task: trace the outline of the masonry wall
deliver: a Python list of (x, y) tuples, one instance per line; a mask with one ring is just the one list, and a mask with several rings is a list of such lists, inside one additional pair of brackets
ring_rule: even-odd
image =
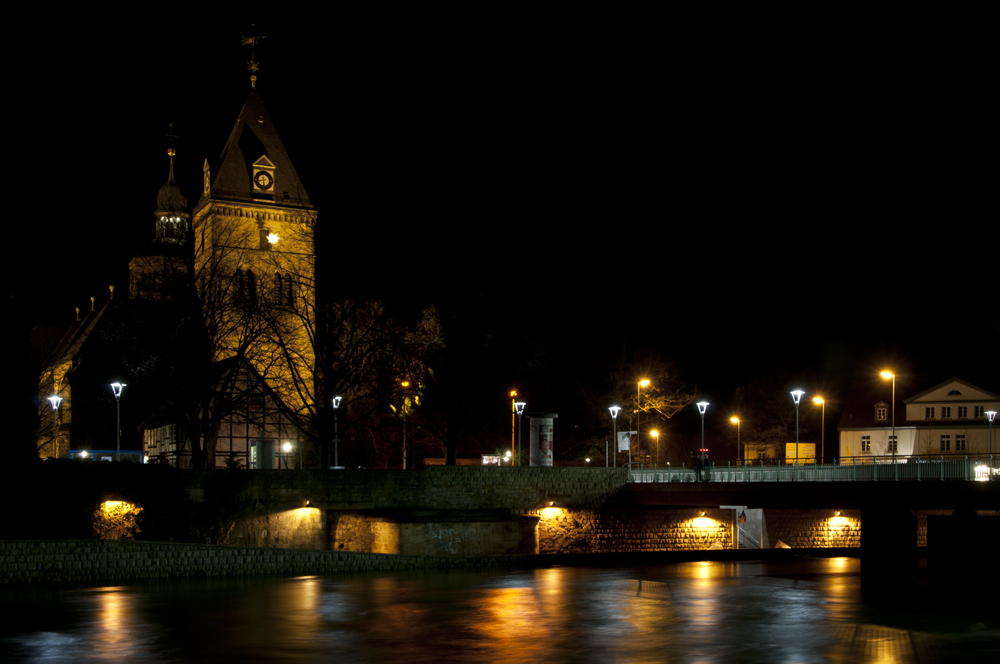
[(0, 541), (0, 583), (9, 584), (115, 581), (190, 577), (310, 574), (328, 574), (342, 572), (468, 568), (512, 567), (526, 563), (526, 557), (432, 557), (284, 549), (269, 549), (191, 544), (88, 540), (56, 541)]
[(546, 508), (536, 512), (540, 518), (538, 526), (539, 553), (611, 553), (696, 550), (705, 549), (733, 549), (732, 510), (715, 510), (638, 508), (573, 509)]

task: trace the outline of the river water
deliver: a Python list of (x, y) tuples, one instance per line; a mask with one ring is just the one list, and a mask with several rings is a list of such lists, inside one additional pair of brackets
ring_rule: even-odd
[(746, 562), (697, 562), (614, 569), (554, 567), (520, 571), (396, 573), (355, 576), (153, 582), (122, 586), (58, 588), (9, 588), (0, 590), (5, 615), (0, 632), (0, 660), (14, 662), (377, 662), (466, 662), (496, 664), (507, 662), (918, 662), (1000, 661), (1000, 624), (995, 584), (981, 578), (978, 591), (935, 593), (924, 578), (893, 588), (863, 585), (857, 558), (807, 558), (784, 563)]

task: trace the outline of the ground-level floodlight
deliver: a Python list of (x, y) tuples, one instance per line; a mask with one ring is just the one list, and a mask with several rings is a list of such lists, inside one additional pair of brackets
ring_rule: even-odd
[(339, 467), (339, 457), (338, 450), (339, 444), (337, 415), (338, 415), (339, 406), (342, 400), (342, 396), (336, 396), (332, 398), (332, 403), (334, 411), (334, 430), (335, 428), (334, 436), (335, 458), (334, 466)]
[(521, 419), (527, 402), (515, 402), (514, 405), (518, 423), (518, 466), (523, 465), (523, 461), (521, 441)]
[(704, 425), (704, 418), (709, 402), (702, 401), (696, 404), (700, 413), (702, 422), (701, 449), (700, 447), (701, 459), (704, 463), (706, 450), (705, 446)]
[(113, 391), (116, 401), (116, 421), (117, 425), (116, 432), (116, 462), (120, 462), (120, 434), (121, 430), (120, 423), (120, 398), (123, 388), (128, 384), (118, 383), (117, 382), (110, 385)]
[[(613, 428), (614, 434), (613, 434), (616, 446), (616, 455), (614, 458), (614, 466), (617, 467), (617, 447), (618, 443), (617, 434), (616, 424), (617, 416), (621, 409), (621, 407), (615, 406), (611, 406), (609, 410), (613, 419)], [(606, 467), (608, 467), (608, 463), (607, 446), (606, 444)]]
[(54, 396), (48, 397), (48, 401), (51, 403), (53, 411), (53, 458), (58, 458), (57, 436), (58, 418), (58, 413), (57, 415), (58, 408), (63, 398), (56, 395), (52, 395)]

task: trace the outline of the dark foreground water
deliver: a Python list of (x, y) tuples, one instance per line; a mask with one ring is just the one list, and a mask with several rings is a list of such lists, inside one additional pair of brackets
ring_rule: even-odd
[(303, 577), (286, 579), (164, 582), (110, 587), (0, 590), (4, 616), (0, 630), (0, 660), (50, 662), (317, 662), (541, 662), (915, 662), (1000, 661), (1000, 617), (995, 576), (968, 580), (971, 592), (952, 592), (921, 579), (897, 588), (862, 586), (857, 558), (804, 559), (784, 564), (695, 562), (636, 568), (606, 569), (561, 567), (509, 572), (398, 573), (348, 577)]

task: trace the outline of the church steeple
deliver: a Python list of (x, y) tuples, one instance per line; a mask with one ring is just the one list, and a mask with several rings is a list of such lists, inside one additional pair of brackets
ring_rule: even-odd
[(168, 178), (157, 194), (155, 215), (156, 219), (156, 240), (185, 244), (190, 224), (190, 215), (187, 210), (187, 198), (175, 180), (174, 171), (174, 158), (176, 151), (173, 146), (173, 141), (176, 137), (172, 131), (173, 123), (168, 123), (170, 129), (166, 137), (170, 138), (171, 145), (167, 152), (169, 157), (169, 167)]
[(187, 278), (189, 249), (188, 240), (191, 218), (187, 208), (187, 198), (175, 180), (173, 159), (176, 154), (173, 144), (175, 137), (170, 122), (167, 136), (170, 140), (168, 178), (158, 192), (156, 200), (155, 221), (155, 239), (139, 251), (129, 263), (129, 296), (134, 299), (173, 300), (179, 295)]

